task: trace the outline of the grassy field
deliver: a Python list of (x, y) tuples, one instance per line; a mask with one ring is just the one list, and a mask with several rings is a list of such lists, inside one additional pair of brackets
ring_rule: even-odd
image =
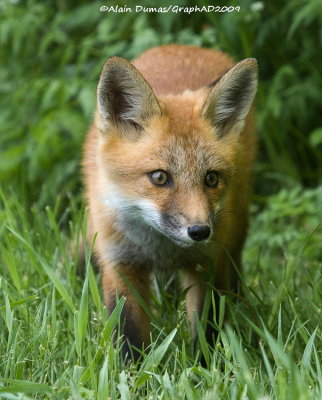
[[(87, 262), (86, 271), (77, 271), (77, 261), (66, 252), (66, 243), (73, 237), (79, 237), (84, 230), (83, 215), (78, 202), (71, 200), (70, 207), (61, 214), (59, 196), (54, 207), (25, 209), (14, 195), (2, 196), (2, 220), (0, 252), (2, 257), (0, 318), (0, 398), (15, 399), (47, 398), (60, 399), (130, 399), (134, 398), (145, 399), (318, 399), (322, 398), (321, 341), (321, 254), (322, 228), (318, 221), (321, 217), (322, 189), (306, 190), (298, 187), (291, 191), (283, 191), (271, 197), (265, 210), (255, 216), (244, 257), (245, 269), (243, 281), (246, 300), (231, 305), (231, 315), (228, 323), (223, 326), (221, 318), (217, 321), (219, 333), (215, 349), (206, 347), (201, 320), (197, 350), (193, 349), (185, 321), (184, 299), (171, 296), (155, 282), (154, 306), (157, 311), (153, 319), (152, 342), (141, 365), (123, 365), (117, 348), (113, 348), (111, 338), (124, 302), (122, 298), (112, 315), (108, 319), (100, 295), (99, 276), (93, 272), (91, 264)], [(230, 299), (222, 296), (221, 311), (230, 303)], [(199, 361), (202, 354), (208, 365), (202, 368)]]
[[(278, 1), (255, 2), (244, 0), (239, 14), (128, 14), (120, 15), (99, 13), (100, 4), (78, 1), (72, 6), (60, 1), (48, 2), (0, 2), (0, 47), (5, 60), (0, 66), (0, 399), (218, 399), (291, 400), (322, 399), (322, 185), (322, 128), (320, 115), (322, 84), (320, 63), (322, 18), (320, 1), (291, 0), (283, 7)], [(70, 254), (66, 243), (81, 237), (86, 232), (79, 169), (82, 142), (95, 105), (95, 87), (101, 67), (106, 57), (115, 54), (131, 58), (150, 46), (172, 42), (187, 43), (224, 49), (238, 59), (250, 56), (258, 57), (260, 68), (260, 85), (257, 101), (257, 123), (260, 140), (260, 152), (255, 174), (255, 189), (250, 232), (244, 253), (243, 298), (239, 303), (232, 303), (230, 297), (221, 297), (217, 344), (211, 349), (205, 343), (202, 318), (198, 324), (197, 347), (193, 346), (186, 323), (184, 297), (166, 289), (176, 285), (171, 280), (162, 286), (153, 280), (155, 313), (152, 319), (152, 343), (139, 365), (124, 364), (112, 340), (124, 302), (120, 300), (114, 312), (108, 317), (101, 296), (100, 276), (90, 264), (90, 248), (86, 249), (86, 267), (79, 271), (77, 257)], [(230, 314), (227, 324), (223, 324), (223, 313), (229, 306)], [(182, 6), (191, 2), (178, 0)], [(207, 362), (201, 367), (200, 358)]]

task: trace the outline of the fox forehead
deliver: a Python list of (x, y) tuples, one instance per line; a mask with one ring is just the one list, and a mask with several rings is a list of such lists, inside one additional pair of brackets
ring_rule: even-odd
[(201, 116), (201, 105), (203, 101), (203, 97), (194, 92), (187, 91), (180, 96), (170, 96), (161, 98), (164, 113), (163, 117), (156, 119), (150, 127), (152, 137), (154, 132), (160, 132), (156, 141), (156, 153), (159, 159), (165, 162), (165, 167), (170, 168), (173, 173), (181, 176), (188, 175), (190, 180), (193, 175), (197, 177), (199, 174), (203, 174), (206, 169), (214, 169), (225, 170), (232, 169), (231, 163), (236, 144), (233, 139), (227, 140), (218, 138), (211, 124)]
[[(157, 169), (163, 169), (169, 171), (176, 177), (190, 185), (195, 185), (206, 170), (212, 169), (233, 172), (232, 159), (234, 143), (224, 138), (218, 139), (210, 123), (200, 116), (202, 99), (194, 93), (187, 92), (181, 95), (161, 97), (160, 102), (162, 106), (162, 115), (151, 119), (138, 138), (134, 140), (115, 136), (109, 139), (103, 147), (106, 163), (111, 165), (113, 171), (120, 175), (145, 173)], [(129, 156), (124, 159), (124, 155)]]
[(220, 170), (224, 171), (229, 169), (228, 162), (224, 159), (223, 155), (216, 152), (216, 145), (214, 141), (213, 142), (205, 140), (198, 130), (190, 130), (181, 135), (169, 135), (160, 146), (157, 152), (158, 158), (163, 161), (166, 169), (176, 176), (190, 184), (197, 184), (201, 176), (203, 176), (207, 170)]

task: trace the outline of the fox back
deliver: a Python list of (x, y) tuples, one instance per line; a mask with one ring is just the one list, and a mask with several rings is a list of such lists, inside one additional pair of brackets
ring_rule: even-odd
[(257, 62), (253, 59), (246, 59), (236, 64), (224, 53), (191, 46), (168, 45), (149, 50), (131, 63), (120, 57), (111, 57), (104, 66), (97, 89), (97, 108), (94, 122), (87, 136), (83, 163), (88, 214), (89, 242), (97, 232), (95, 254), (103, 273), (103, 286), (106, 304), (111, 309), (115, 304), (115, 294), (128, 297), (123, 311), (125, 344), (124, 355), (131, 354), (131, 344), (139, 348), (149, 340), (149, 320), (130, 287), (134, 288), (149, 305), (149, 276), (152, 271), (181, 271), (183, 288), (188, 288), (187, 311), (194, 332), (193, 311), (200, 312), (206, 287), (210, 283), (217, 290), (237, 290), (238, 271), (241, 267), (241, 252), (247, 232), (251, 174), (256, 148), (251, 109), (257, 86)]

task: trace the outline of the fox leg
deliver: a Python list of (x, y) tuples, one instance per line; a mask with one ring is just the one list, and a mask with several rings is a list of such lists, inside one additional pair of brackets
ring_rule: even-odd
[(115, 308), (117, 298), (124, 296), (126, 300), (121, 316), (121, 328), (125, 341), (122, 346), (122, 353), (125, 358), (132, 358), (135, 362), (140, 356), (140, 352), (130, 347), (133, 346), (141, 350), (143, 345), (149, 344), (150, 321), (148, 316), (139, 303), (138, 298), (139, 296), (148, 307), (150, 300), (149, 273), (147, 270), (135, 268), (123, 265), (112, 268), (105, 268), (103, 275), (103, 287), (106, 307), (111, 311)]
[[(186, 302), (187, 314), (191, 332), (193, 337), (196, 339), (196, 326), (195, 313), (200, 318), (202, 314), (207, 291), (212, 291), (211, 283), (211, 279), (206, 279), (203, 274), (197, 271), (193, 271), (185, 271), (181, 277), (181, 281), (183, 289), (187, 289)], [(212, 297), (211, 295), (207, 318), (205, 334), (207, 342), (213, 345), (213, 339), (217, 334), (213, 327), (214, 313), (212, 301), (211, 302)], [(213, 290), (214, 298), (215, 298), (217, 319), (218, 320), (219, 296), (217, 292)]]
[(205, 289), (205, 285), (202, 283), (201, 278), (199, 273), (194, 271), (185, 271), (181, 275), (181, 283), (183, 290), (187, 290), (186, 299), (186, 303), (187, 315), (190, 327), (191, 332), (194, 337), (196, 336), (195, 313), (199, 316), (201, 315), (203, 304)]
[[(214, 320), (218, 323), (219, 319), (220, 291), (224, 294), (229, 294), (236, 296), (239, 290), (239, 272), (241, 269), (241, 254), (242, 242), (238, 243), (234, 246), (230, 246), (230, 248), (218, 250), (215, 262), (217, 266), (215, 270), (209, 270), (199, 271), (195, 269), (186, 269), (181, 275), (181, 281), (183, 289), (187, 289), (186, 302), (187, 314), (192, 334), (195, 338), (196, 334), (195, 312), (200, 319), (202, 314), (205, 300), (208, 291), (210, 291), (210, 302), (207, 316), (207, 320), (205, 332), (206, 339), (209, 344), (213, 344), (214, 340), (217, 336), (217, 332), (214, 326)], [(214, 299), (214, 305), (212, 299)]]

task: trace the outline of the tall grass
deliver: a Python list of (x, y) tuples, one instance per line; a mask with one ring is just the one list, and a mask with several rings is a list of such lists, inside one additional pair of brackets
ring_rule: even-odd
[[(245, 254), (245, 269), (243, 279), (245, 299), (236, 305), (227, 297), (221, 297), (221, 311), (230, 304), (230, 316), (227, 324), (222, 324), (222, 317), (216, 322), (219, 333), (215, 347), (209, 349), (204, 340), (201, 319), (196, 350), (190, 340), (185, 317), (184, 298), (177, 297), (155, 281), (154, 307), (156, 311), (152, 318), (152, 344), (146, 351), (141, 364), (123, 364), (119, 350), (122, 337), (115, 348), (112, 340), (124, 302), (122, 297), (113, 313), (108, 316), (100, 296), (99, 274), (94, 273), (90, 261), (90, 248), (87, 249), (86, 266), (82, 271), (77, 271), (77, 258), (66, 251), (66, 243), (73, 238), (80, 238), (86, 228), (77, 202), (71, 202), (71, 206), (61, 218), (53, 208), (32, 207), (28, 214), (14, 194), (9, 197), (2, 195), (2, 222), (0, 248), (2, 270), (0, 280), (0, 397), (10, 399), (43, 398), (64, 399), (150, 398), (225, 399), (321, 399), (321, 345), (322, 341), (321, 310), (321, 248), (322, 230), (315, 212), (321, 217), (321, 189), (302, 193), (296, 188), (285, 205), (282, 193), (271, 198), (269, 208), (255, 218)], [(277, 223), (284, 225), (287, 219), (288, 229), (281, 232)], [(207, 367), (201, 367), (200, 356), (206, 360)]]

